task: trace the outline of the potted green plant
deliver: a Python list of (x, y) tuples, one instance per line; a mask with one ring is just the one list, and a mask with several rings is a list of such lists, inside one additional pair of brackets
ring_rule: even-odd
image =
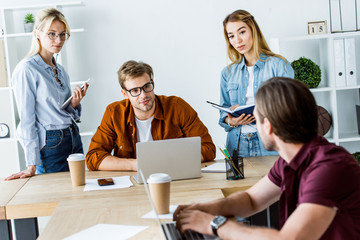
[(319, 66), (310, 59), (304, 57), (300, 57), (298, 60), (294, 60), (291, 64), (295, 74), (295, 79), (297, 79), (303, 82), (310, 88), (316, 88), (319, 84), (321, 80), (321, 71)]
[(29, 13), (25, 15), (24, 20), (24, 31), (27, 32), (32, 32), (33, 30), (34, 25), (35, 21), (34, 16), (32, 13)]

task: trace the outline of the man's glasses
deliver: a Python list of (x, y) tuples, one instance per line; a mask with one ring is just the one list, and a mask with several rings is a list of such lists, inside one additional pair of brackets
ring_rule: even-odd
[(49, 38), (49, 39), (54, 40), (58, 37), (60, 37), (60, 40), (63, 41), (67, 40), (70, 36), (67, 32), (65, 32), (58, 34), (54, 32), (48, 32), (48, 34), (47, 34)]
[(153, 91), (154, 87), (154, 82), (152, 81), (146, 84), (141, 87), (134, 88), (129, 90), (125, 89), (128, 93), (129, 92), (132, 97), (136, 97), (140, 95), (142, 90), (146, 93), (148, 93), (152, 91)]

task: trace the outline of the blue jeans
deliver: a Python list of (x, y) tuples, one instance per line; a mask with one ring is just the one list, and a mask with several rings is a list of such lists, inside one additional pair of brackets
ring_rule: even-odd
[(41, 165), (36, 167), (38, 174), (48, 173), (69, 171), (67, 160), (68, 156), (73, 153), (83, 153), (83, 148), (80, 135), (79, 134), (79, 128), (74, 124), (69, 127), (64, 129), (58, 130), (52, 130), (46, 131), (46, 145), (40, 150)]
[(274, 151), (267, 151), (264, 147), (257, 132), (254, 132), (250, 133), (244, 133), (240, 134), (240, 138), (239, 145), (238, 150), (239, 148), (238, 154), (239, 156), (246, 157), (264, 156), (267, 155), (278, 155), (278, 153)]

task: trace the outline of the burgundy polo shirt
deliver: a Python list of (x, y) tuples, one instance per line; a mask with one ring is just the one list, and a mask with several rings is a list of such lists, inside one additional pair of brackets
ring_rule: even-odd
[(268, 175), (269, 179), (275, 184), (281, 188), (281, 194), (279, 202), (280, 214), (280, 225), (282, 227), (296, 207), (302, 203), (313, 203), (336, 208), (337, 212), (333, 221), (324, 234), (320, 239), (360, 239), (360, 167), (351, 154), (341, 147), (335, 145), (328, 142), (325, 138), (319, 136), (304, 145), (289, 164), (285, 160), (280, 157), (275, 163)]

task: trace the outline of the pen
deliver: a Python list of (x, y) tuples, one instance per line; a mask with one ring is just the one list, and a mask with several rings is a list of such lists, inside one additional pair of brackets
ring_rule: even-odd
[(231, 159), (230, 155), (226, 147), (225, 146), (224, 150), (223, 150), (226, 155), (226, 157), (227, 155), (229, 159)]
[(230, 159), (228, 157), (220, 147), (218, 147), (219, 149), (225, 157), (226, 159)]
[(226, 147), (223, 151), (220, 147), (218, 147), (225, 157), (226, 158), (225, 161), (229, 161), (226, 163), (230, 165), (229, 166), (234, 175), (235, 179), (237, 179), (239, 177), (236, 171), (238, 169), (234, 168), (234, 166), (232, 162), (231, 157), (229, 155), (227, 149), (226, 151)]

